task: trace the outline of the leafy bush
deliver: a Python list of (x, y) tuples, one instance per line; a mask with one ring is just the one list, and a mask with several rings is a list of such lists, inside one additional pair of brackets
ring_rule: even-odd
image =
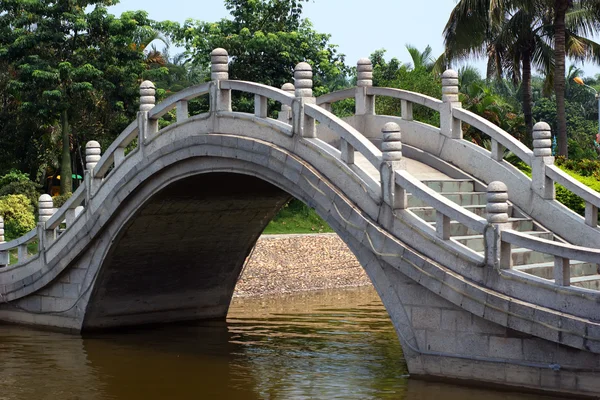
[(66, 203), (66, 202), (72, 195), (72, 193), (71, 192), (67, 192), (67, 193), (53, 197), (53, 204), (55, 208), (59, 208)]
[(0, 186), (0, 197), (8, 195), (15, 195), (20, 194), (25, 196), (28, 198), (34, 209), (34, 213), (37, 213), (37, 205), (40, 193), (41, 187), (28, 179), (24, 180), (15, 181), (11, 182), (4, 186)]
[(12, 195), (0, 197), (0, 214), (4, 219), (5, 232), (6, 240), (11, 240), (23, 235), (35, 227), (35, 219), (33, 206), (30, 201), (25, 195), (20, 194)]
[(16, 169), (12, 169), (6, 174), (1, 177), (0, 178), (0, 188), (1, 188), (13, 182), (28, 181), (29, 181), (29, 176), (26, 174)]

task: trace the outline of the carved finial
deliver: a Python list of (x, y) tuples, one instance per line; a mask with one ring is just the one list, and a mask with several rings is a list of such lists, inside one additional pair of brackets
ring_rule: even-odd
[(458, 93), (459, 95), (459, 84), (458, 73), (455, 71), (450, 69), (445, 71), (442, 75), (442, 100), (445, 102), (458, 102), (459, 100)]
[(156, 91), (154, 84), (150, 81), (146, 80), (140, 86), (140, 111), (147, 111), (151, 110), (154, 106), (156, 101), (155, 96)]
[(383, 137), (382, 149), (383, 157), (383, 161), (390, 161), (390, 162), (402, 160), (402, 150), (401, 133), (399, 125), (393, 122), (387, 122), (382, 129)]
[(0, 243), (3, 243), (5, 241), (4, 234), (4, 221), (2, 216), (0, 216)]
[(101, 158), (101, 148), (100, 144), (96, 141), (88, 141), (86, 145), (86, 170), (90, 171), (94, 168)]
[(229, 80), (228, 71), (228, 64), (229, 60), (228, 53), (225, 49), (221, 48), (215, 48), (211, 53), (211, 80)]
[[(291, 83), (285, 83), (282, 87), (281, 89), (286, 92), (292, 95), (295, 95), (295, 86)], [(291, 109), (291, 107), (287, 105), (283, 104), (282, 103), (281, 110), (282, 111), (290, 111)]]
[(360, 58), (357, 63), (357, 86), (362, 87), (373, 86), (373, 68), (371, 60), (367, 58)]
[(312, 97), (313, 77), (312, 68), (307, 62), (302, 62), (297, 64), (294, 71), (295, 89), (295, 93), (296, 97)]
[(53, 200), (51, 196), (47, 194), (42, 194), (39, 198), (38, 202), (39, 222), (45, 222), (51, 218), (54, 212)]
[(507, 202), (508, 198), (507, 187), (502, 181), (494, 181), (489, 184), (487, 190), (487, 200), (486, 209), (488, 222), (493, 224), (502, 223), (507, 223), (509, 218), (508, 213), (508, 204)]
[(550, 125), (544, 122), (539, 122), (534, 125), (533, 130), (533, 138), (534, 156), (541, 157), (552, 156), (552, 148), (551, 129)]

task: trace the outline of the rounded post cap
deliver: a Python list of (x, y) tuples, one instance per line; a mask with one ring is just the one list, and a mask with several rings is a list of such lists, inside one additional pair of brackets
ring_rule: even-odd
[(86, 142), (86, 149), (93, 148), (99, 148), (101, 147), (99, 143), (99, 142), (93, 140)]
[(40, 202), (51, 202), (53, 201), (51, 196), (48, 194), (41, 194), (38, 200)]
[(442, 79), (458, 79), (458, 72), (454, 70), (450, 69), (447, 69), (442, 75)]
[(155, 89), (155, 86), (152, 81), (146, 80), (142, 82), (140, 86), (140, 89), (144, 90), (151, 89)]
[(368, 58), (361, 58), (357, 61), (357, 65), (360, 66), (369, 65), (367, 66), (372, 66), (372, 63), (370, 59)]
[(282, 85), (281, 89), (285, 91), (292, 91), (292, 93), (295, 89), (295, 86), (291, 83), (286, 83)]
[(393, 122), (389, 122), (385, 124), (382, 129), (382, 132), (386, 133), (387, 132), (400, 132), (400, 127), (397, 123)]
[(211, 52), (211, 56), (228, 56), (228, 51), (223, 48), (216, 48)]
[(503, 182), (499, 181), (493, 181), (488, 185), (487, 190), (489, 192), (507, 192), (507, 187)]
[(312, 73), (312, 68), (309, 63), (305, 62), (301, 62), (297, 64), (295, 68), (295, 71), (311, 71)]

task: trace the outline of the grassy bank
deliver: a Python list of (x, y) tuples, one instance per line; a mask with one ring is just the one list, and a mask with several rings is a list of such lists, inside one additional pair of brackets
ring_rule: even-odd
[(286, 234), (313, 233), (334, 232), (322, 218), (318, 216), (316, 212), (297, 199), (293, 199), (286, 205), (280, 211), (266, 227), (264, 234)]

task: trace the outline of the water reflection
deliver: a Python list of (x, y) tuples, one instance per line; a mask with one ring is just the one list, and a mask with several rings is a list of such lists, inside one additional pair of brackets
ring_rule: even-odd
[(37, 331), (9, 326), (0, 326), (0, 400), (63, 399), (239, 399), (298, 399), (319, 398), (423, 400), (427, 399), (472, 400), (484, 398), (492, 400), (540, 400), (546, 397), (497, 392), (407, 379), (402, 353), (388, 316), (372, 287), (260, 299), (235, 299), (226, 323), (175, 325), (82, 337)]

